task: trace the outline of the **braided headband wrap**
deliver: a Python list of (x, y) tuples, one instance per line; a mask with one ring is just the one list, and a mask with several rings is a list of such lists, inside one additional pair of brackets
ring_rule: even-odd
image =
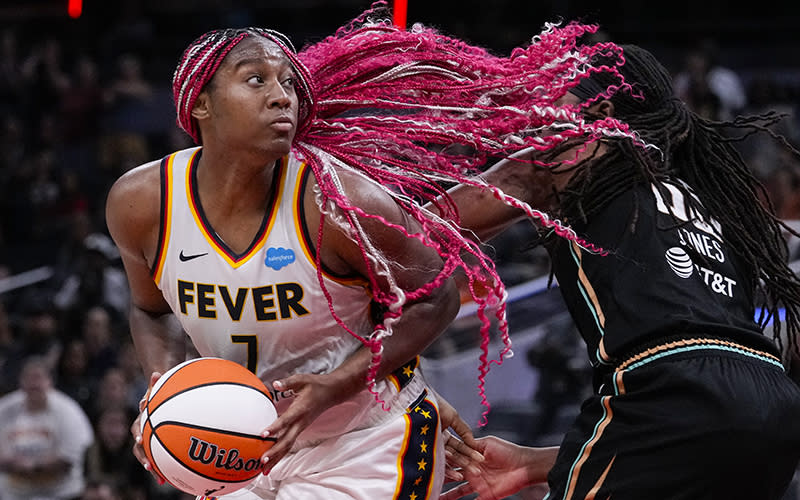
[(196, 144), (200, 144), (201, 140), (196, 120), (192, 118), (191, 113), (197, 98), (204, 88), (213, 77), (226, 55), (247, 36), (259, 36), (269, 39), (278, 45), (288, 58), (296, 73), (295, 86), (300, 103), (297, 136), (301, 136), (311, 123), (315, 108), (314, 94), (309, 73), (304, 64), (297, 58), (295, 49), (288, 37), (274, 30), (254, 27), (249, 28), (212, 30), (195, 39), (183, 52), (173, 76), (173, 97), (176, 108), (177, 124), (192, 137)]

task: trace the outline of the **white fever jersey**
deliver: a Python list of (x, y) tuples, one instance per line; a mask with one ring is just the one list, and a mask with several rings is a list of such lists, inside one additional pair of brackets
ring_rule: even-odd
[[(167, 156), (161, 163), (162, 215), (158, 254), (152, 272), (155, 281), (200, 355), (230, 359), (247, 367), (261, 378), (270, 390), (272, 381), (296, 373), (330, 373), (362, 344), (335, 321), (319, 282), (312, 243), (317, 234), (307, 232), (303, 210), (303, 186), (311, 170), (291, 153), (278, 161), (272, 187), (271, 204), (266, 211), (262, 225), (248, 249), (241, 254), (233, 252), (210, 226), (198, 198), (196, 170), (203, 148), (191, 148)], [(323, 272), (325, 286), (332, 297), (335, 314), (359, 336), (370, 332), (370, 298), (365, 281), (337, 279)], [(380, 408), (365, 386), (361, 397), (328, 410), (332, 413), (304, 433), (305, 441), (362, 426), (370, 407)], [(380, 381), (377, 388), (385, 400), (390, 401), (397, 395), (397, 385)], [(273, 391), (279, 414), (288, 404), (283, 395)], [(334, 427), (324, 431), (325, 422)]]

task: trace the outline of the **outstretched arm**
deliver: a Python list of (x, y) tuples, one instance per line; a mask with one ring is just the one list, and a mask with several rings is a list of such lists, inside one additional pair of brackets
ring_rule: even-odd
[[(536, 448), (520, 446), (493, 436), (475, 439), (471, 428), (458, 414), (454, 407), (437, 393), (442, 426), (445, 431), (446, 479), (454, 482), (467, 481), (443, 493), (440, 500), (456, 500), (466, 495), (478, 493), (480, 499), (492, 500), (505, 498), (529, 486), (546, 481), (547, 474), (554, 463), (558, 452), (558, 447)], [(447, 430), (451, 428), (455, 436)]]
[[(481, 500), (501, 500), (529, 486), (546, 481), (547, 474), (555, 462), (559, 447), (536, 448), (521, 446), (493, 436), (477, 439), (475, 448), (468, 447), (465, 441), (449, 436), (445, 444), (448, 463), (448, 467), (455, 467), (461, 476), (450, 477), (454, 480), (466, 481), (441, 495), (439, 500), (455, 500), (476, 492)], [(475, 452), (479, 452), (483, 460), (475, 460)]]
[[(442, 430), (445, 443), (451, 439), (463, 441), (463, 446), (460, 448), (463, 455), (462, 461), (467, 461), (479, 463), (483, 462), (484, 458), (482, 454), (477, 451), (479, 444), (476, 440), (471, 428), (460, 416), (452, 405), (440, 395), (436, 393), (437, 402), (438, 406)], [(445, 454), (447, 459), (445, 473), (446, 479), (450, 481), (463, 481), (463, 476), (460, 471), (460, 467), (453, 462), (450, 457), (452, 453), (446, 447)], [(452, 430), (457, 438), (449, 431)]]
[[(487, 184), (498, 188), (508, 195), (526, 203), (539, 210), (549, 210), (554, 200), (553, 191), (553, 175), (548, 168), (538, 166), (532, 163), (532, 152), (529, 148), (495, 164), (480, 175)], [(490, 190), (466, 184), (460, 184), (448, 190), (448, 194), (457, 207), (460, 219), (460, 225), (468, 236), (480, 242), (485, 242), (496, 236), (516, 222), (524, 218), (525, 214), (522, 210), (508, 205), (497, 198)], [(429, 204), (427, 208), (434, 210), (433, 205)]]

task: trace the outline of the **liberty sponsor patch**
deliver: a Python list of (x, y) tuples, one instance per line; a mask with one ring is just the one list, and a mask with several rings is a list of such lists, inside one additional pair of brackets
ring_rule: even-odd
[(294, 262), (295, 260), (295, 254), (293, 250), (280, 247), (272, 247), (267, 250), (264, 263), (268, 267), (278, 270)]

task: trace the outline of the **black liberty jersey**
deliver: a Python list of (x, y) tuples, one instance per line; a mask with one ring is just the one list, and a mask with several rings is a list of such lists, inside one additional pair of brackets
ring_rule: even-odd
[(688, 186), (677, 180), (657, 186), (643, 183), (623, 193), (585, 222), (573, 222), (572, 227), (586, 240), (609, 251), (608, 255), (593, 254), (566, 240), (548, 241), (554, 272), (567, 306), (588, 348), (593, 366), (614, 366), (631, 350), (655, 340), (674, 335), (700, 334), (730, 338), (744, 344), (774, 351), (772, 343), (762, 335), (755, 321), (753, 301), (754, 286), (732, 248), (724, 241), (722, 229), (700, 209), (687, 210), (684, 201)]

